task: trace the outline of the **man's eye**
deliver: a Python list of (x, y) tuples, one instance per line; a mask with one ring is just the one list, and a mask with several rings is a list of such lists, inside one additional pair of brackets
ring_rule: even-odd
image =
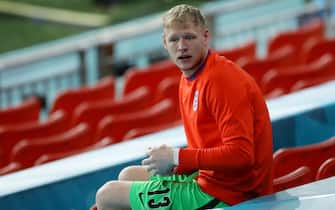
[(195, 39), (195, 36), (193, 35), (186, 35), (184, 38), (184, 39), (189, 40)]
[(169, 42), (177, 42), (179, 40), (176, 38), (173, 38), (169, 39)]

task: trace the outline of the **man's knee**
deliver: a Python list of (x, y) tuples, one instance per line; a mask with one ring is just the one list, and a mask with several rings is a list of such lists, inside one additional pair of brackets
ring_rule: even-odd
[(117, 181), (110, 181), (106, 183), (101, 187), (99, 188), (96, 194), (96, 202), (99, 210), (102, 209), (107, 209), (113, 206), (113, 200), (116, 196), (119, 190), (120, 186)]
[(119, 174), (118, 179), (124, 181), (145, 181), (149, 179), (149, 175), (145, 167), (141, 166), (131, 166), (124, 168)]

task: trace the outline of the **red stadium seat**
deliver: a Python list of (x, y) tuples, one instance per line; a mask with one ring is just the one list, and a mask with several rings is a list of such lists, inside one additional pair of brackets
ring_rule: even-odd
[(284, 148), (277, 150), (274, 154), (274, 177), (276, 178), (284, 175), (292, 171), (301, 166), (308, 166), (311, 170), (314, 178), (316, 176), (317, 170), (324, 161), (334, 156), (335, 152), (335, 137), (330, 138), (319, 143), (303, 146), (298, 147)]
[(123, 140), (125, 134), (130, 130), (134, 128), (143, 128), (154, 125), (161, 125), (173, 122), (181, 119), (176, 110), (176, 106), (171, 99), (165, 99), (150, 107), (141, 111), (134, 113), (107, 116), (99, 123), (98, 128), (97, 135), (96, 139), (100, 139), (107, 136), (111, 137), (114, 143), (118, 142)]
[(72, 124), (76, 125), (82, 122), (86, 122), (95, 130), (97, 125), (102, 118), (107, 115), (125, 113), (134, 112), (139, 111), (148, 106), (152, 97), (147, 87), (139, 87), (139, 88), (130, 93), (123, 97), (119, 100), (104, 100), (96, 102), (87, 102), (83, 103), (77, 107), (73, 115)]
[(21, 164), (16, 162), (12, 162), (7, 165), (2, 167), (0, 167), (0, 176), (11, 173), (21, 170), (23, 168)]
[(29, 122), (33, 122), (39, 121), (40, 112), (41, 108), (41, 101), (36, 97), (32, 97), (28, 99), (27, 99), (20, 104), (10, 107), (4, 109), (0, 109), (0, 128), (3, 127), (13, 125), (23, 124)]
[(9, 156), (14, 146), (21, 140), (25, 138), (31, 139), (34, 138), (41, 138), (51, 136), (63, 132), (69, 128), (69, 119), (67, 114), (60, 110), (55, 112), (44, 122), (34, 122), (26, 123), (22, 125), (15, 126), (11, 126), (4, 129), (0, 129), (0, 167), (8, 164), (10, 160), (9, 161)]
[(307, 23), (303, 26), (293, 31), (286, 31), (278, 34), (272, 38), (270, 40), (268, 44), (268, 55), (285, 46), (289, 46), (293, 48), (294, 52), (295, 60), (300, 63), (303, 62), (303, 56), (305, 49), (312, 45), (319, 40), (324, 38), (325, 30), (325, 24), (321, 19), (317, 19)]
[(166, 61), (161, 61), (154, 64), (152, 64), (147, 67), (143, 69), (134, 68), (127, 71), (124, 78), (124, 84), (123, 95), (125, 95), (140, 87), (147, 86), (153, 95), (154, 94), (156, 90), (159, 83), (164, 79), (170, 77), (177, 77), (181, 75), (181, 73), (177, 66), (169, 60), (164, 60)]
[(15, 145), (11, 154), (11, 162), (17, 162), (21, 164), (23, 168), (27, 168), (33, 166), (35, 161), (44, 154), (64, 152), (72, 150), (79, 149), (87, 147), (92, 144), (93, 135), (92, 134), (91, 129), (87, 124), (83, 123), (76, 126), (65, 132), (57, 134), (53, 136), (46, 137), (33, 139), (24, 139)]
[(142, 128), (135, 128), (130, 130), (125, 134), (123, 139), (126, 140), (132, 139), (138, 137), (153, 133), (160, 131), (177, 126), (182, 124), (181, 120), (179, 121), (174, 121), (174, 122), (161, 125), (154, 125)]
[(98, 210), (97, 206), (96, 205), (95, 203), (93, 206), (91, 206), (89, 210)]
[(284, 175), (276, 178), (274, 180), (274, 192), (278, 192), (284, 190), (294, 187), (309, 183), (314, 181), (314, 177), (310, 168), (306, 166), (301, 166), (295, 170)]
[(218, 53), (223, 56), (237, 63), (242, 64), (239, 62), (243, 62), (243, 60), (248, 59), (252, 59), (256, 58), (256, 44), (255, 40), (252, 40), (240, 46), (232, 48), (233, 49), (227, 49), (219, 50)]
[(335, 77), (335, 57), (327, 54), (323, 56), (319, 59), (309, 64), (302, 64), (294, 66), (286, 67), (279, 68), (268, 71), (263, 77), (261, 84), (261, 89), (265, 95), (271, 94), (272, 91), (280, 89), (283, 90), (283, 93), (289, 93), (295, 83), (296, 83), (300, 80), (304, 80), (320, 78), (330, 78)]
[(324, 39), (320, 40), (310, 47), (306, 49), (306, 51), (304, 55), (304, 61), (305, 63), (309, 63), (314, 61), (318, 59), (325, 54), (330, 54), (334, 56), (335, 58), (335, 36), (334, 38), (328, 39)]
[(81, 87), (76, 89), (72, 89), (66, 90), (59, 94), (54, 101), (50, 110), (50, 114), (60, 109), (65, 111), (71, 116), (75, 108), (81, 103), (91, 101), (97, 101), (107, 99), (113, 99), (115, 94), (115, 82), (114, 78), (110, 76), (103, 79), (97, 84), (93, 86)]
[(242, 68), (248, 72), (255, 80), (258, 84), (260, 84), (263, 77), (266, 72), (273, 68), (285, 67), (293, 65), (295, 62), (293, 58), (293, 52), (292, 48), (288, 47), (286, 47), (280, 49), (274, 53), (265, 58), (261, 59), (258, 58), (246, 61), (242, 66)]
[(44, 154), (39, 157), (34, 163), (34, 165), (40, 165), (49, 162), (61, 159), (67, 157), (85, 152), (91, 151), (97, 149), (107, 146), (112, 143), (112, 141), (109, 137), (105, 137), (94, 144), (87, 147), (71, 150), (63, 152), (54, 153)]
[(322, 164), (319, 168), (317, 172), (316, 179), (317, 180), (319, 180), (330, 177), (335, 176), (335, 155), (334, 153), (334, 157), (328, 159), (324, 162)]
[(318, 85), (334, 80), (335, 80), (335, 76), (329, 77), (331, 76), (322, 77), (318, 76), (317, 78), (313, 78), (303, 79), (298, 81), (293, 85), (292, 86), (290, 92), (293, 92), (306, 88)]

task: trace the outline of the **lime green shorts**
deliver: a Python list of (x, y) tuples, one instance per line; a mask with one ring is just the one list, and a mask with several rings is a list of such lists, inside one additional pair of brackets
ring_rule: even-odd
[(167, 209), (176, 210), (181, 210), (185, 209), (190, 210), (198, 210), (203, 209), (214, 208), (227, 207), (228, 205), (203, 192), (200, 188), (198, 184), (194, 179), (197, 173), (188, 176), (184, 175), (175, 175), (163, 177), (164, 176), (152, 176), (149, 181), (136, 181), (131, 185), (130, 194), (130, 204), (132, 209), (137, 210), (158, 209), (163, 210)]

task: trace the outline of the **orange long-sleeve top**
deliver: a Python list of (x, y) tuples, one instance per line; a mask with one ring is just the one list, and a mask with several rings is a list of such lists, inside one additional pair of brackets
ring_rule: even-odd
[(179, 149), (179, 165), (174, 169), (177, 174), (191, 173), (199, 169), (199, 174), (196, 179), (203, 191), (231, 205), (262, 195), (272, 193), (273, 180), (272, 173), (272, 165), (273, 157), (271, 124), (265, 101), (260, 90), (254, 80), (241, 68), (229, 60), (210, 50), (205, 62), (191, 77), (182, 76), (180, 83), (179, 96), (181, 114), (187, 139), (187, 147)]

